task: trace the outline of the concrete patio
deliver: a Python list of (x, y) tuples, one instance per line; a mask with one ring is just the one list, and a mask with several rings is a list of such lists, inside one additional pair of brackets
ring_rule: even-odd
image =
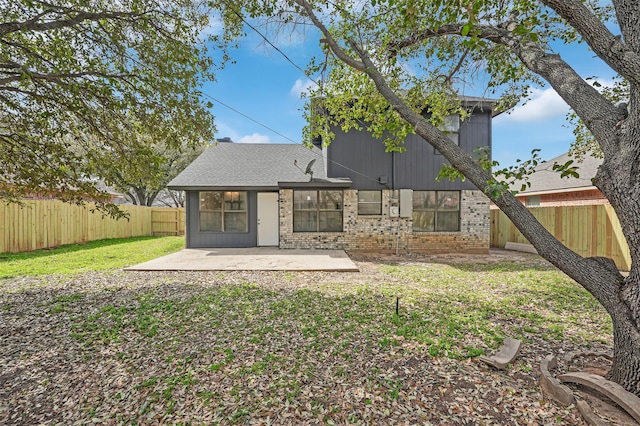
[(315, 271), (356, 272), (360, 271), (343, 250), (304, 250), (269, 248), (263, 247), (259, 248), (234, 248), (200, 249), (187, 249), (124, 269), (128, 271), (231, 271), (237, 270), (290, 271)]

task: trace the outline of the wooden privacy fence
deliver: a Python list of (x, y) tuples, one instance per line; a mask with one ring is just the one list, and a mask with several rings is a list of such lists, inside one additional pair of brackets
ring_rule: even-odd
[(184, 235), (185, 231), (185, 208), (152, 208), (151, 211), (152, 231), (152, 235), (156, 236), (179, 235)]
[(20, 252), (111, 238), (126, 238), (138, 236), (165, 235), (184, 235), (184, 208), (157, 208), (138, 206), (119, 206), (130, 215), (127, 219), (113, 219), (93, 210), (93, 205), (78, 206), (54, 200), (29, 200), (21, 206), (16, 204), (0, 204), (0, 252)]
[[(620, 270), (629, 270), (631, 262), (629, 248), (623, 235), (617, 216), (610, 205), (594, 205), (589, 206), (534, 207), (529, 209), (545, 228), (560, 241), (572, 250), (584, 257), (595, 256), (602, 256), (612, 258)], [(507, 242), (522, 243), (529, 243), (500, 210), (491, 210), (491, 246), (503, 248)]]

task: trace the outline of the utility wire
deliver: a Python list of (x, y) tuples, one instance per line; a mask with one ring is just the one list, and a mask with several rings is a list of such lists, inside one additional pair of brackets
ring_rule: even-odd
[[(339, 162), (325, 157), (320, 153), (307, 147), (304, 143), (297, 141), (266, 125), (250, 116), (206, 93), (201, 92), (202, 96), (206, 97), (264, 128), (295, 144), (302, 145), (315, 155), (347, 170), (374, 182), (379, 183), (379, 180), (349, 167)], [(242, 22), (248, 26), (259, 35), (271, 46), (304, 75), (319, 86), (318, 82), (308, 75), (306, 71), (294, 62), (280, 49), (276, 46), (264, 35), (252, 25), (226, 1), (224, 2)], [(142, 67), (153, 72), (151, 68), (126, 53), (125, 55), (128, 59)]]
[(298, 144), (301, 142), (296, 141), (274, 129), (262, 123), (248, 115), (225, 103), (217, 99), (210, 95), (205, 93), (200, 93), (204, 96), (208, 98), (234, 112), (268, 130), (280, 136), (285, 139), (294, 143)]
[(281, 55), (291, 64), (300, 71), (308, 78), (314, 83), (319, 86), (319, 83), (312, 77), (305, 70), (290, 59), (287, 55), (262, 33), (250, 23), (231, 5), (226, 0), (222, 0), (225, 4), (242, 22), (250, 28), (264, 40), (264, 41)]
[[(257, 34), (270, 46), (283, 57), (306, 77), (314, 83), (319, 86), (321, 85), (301, 67), (293, 61), (265, 35), (256, 28), (250, 23), (227, 1), (223, 0), (225, 4), (240, 20)], [(203, 92), (202, 95), (220, 104), (234, 112), (244, 117), (266, 129), (274, 133), (295, 144), (298, 144), (306, 147), (304, 143), (294, 140), (251, 117)], [(373, 177), (369, 176), (329, 158), (326, 158), (326, 160), (347, 170), (379, 184), (379, 180)], [(325, 159), (323, 155), (315, 151), (310, 149), (310, 151), (322, 158)]]
[(379, 184), (379, 180), (375, 178), (360, 172), (336, 161), (325, 157), (320, 153), (307, 147), (304, 143), (295, 140), (277, 131), (255, 119), (220, 101), (212, 96), (202, 92), (202, 95), (216, 102), (234, 112), (246, 118), (264, 128), (295, 144), (303, 146), (311, 152), (319, 157), (356, 174)]

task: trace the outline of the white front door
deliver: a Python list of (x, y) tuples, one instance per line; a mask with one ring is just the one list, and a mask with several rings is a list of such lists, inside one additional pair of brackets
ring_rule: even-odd
[(258, 232), (257, 239), (258, 246), (279, 246), (279, 216), (278, 193), (274, 192), (269, 192), (267, 193), (258, 193), (257, 220), (258, 223), (257, 228)]

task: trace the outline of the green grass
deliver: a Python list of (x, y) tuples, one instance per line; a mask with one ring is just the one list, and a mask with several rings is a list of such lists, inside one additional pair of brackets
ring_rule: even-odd
[[(238, 273), (215, 273), (203, 286), (186, 277), (177, 283), (85, 293), (80, 288), (47, 295), (44, 303), (35, 306), (52, 324), (66, 324), (71, 341), (64, 348), (89, 366), (106, 360), (122, 369), (124, 402), (138, 408), (115, 419), (120, 423), (144, 422), (148, 413), (170, 415), (188, 410), (183, 401), (207, 408), (221, 424), (241, 424), (300, 401), (316, 417), (340, 423), (366, 423), (357, 411), (342, 413), (343, 408), (331, 403), (336, 387), (362, 390), (360, 403), (371, 406), (405, 404), (410, 392), (424, 393), (425, 383), (432, 383), (431, 361), (445, 358), (463, 360), (496, 350), (506, 335), (522, 339), (527, 348), (543, 347), (572, 349), (602, 342), (611, 344), (611, 323), (606, 313), (588, 293), (557, 270), (540, 262), (522, 263), (508, 261), (480, 264), (381, 265), (365, 279), (353, 280), (354, 275), (278, 273), (266, 273), (256, 282)], [(172, 238), (123, 242), (109, 247), (111, 251), (130, 251), (138, 243), (143, 251), (169, 244)], [(531, 354), (521, 356), (514, 367), (528, 374), (533, 369)], [(20, 299), (10, 294), (0, 312), (11, 316)], [(90, 416), (104, 414), (107, 408), (99, 405), (86, 407)], [(82, 256), (82, 250), (68, 252), (63, 256)], [(415, 379), (422, 385), (412, 389)], [(396, 299), (399, 298), (399, 311), (396, 315)]]
[(54, 249), (19, 253), (0, 253), (0, 279), (24, 276), (37, 276), (53, 274), (66, 275), (76, 274), (88, 271), (96, 271), (120, 268), (133, 265), (181, 250), (184, 246), (184, 237), (138, 237), (136, 238), (99, 240), (81, 244), (64, 245)]

